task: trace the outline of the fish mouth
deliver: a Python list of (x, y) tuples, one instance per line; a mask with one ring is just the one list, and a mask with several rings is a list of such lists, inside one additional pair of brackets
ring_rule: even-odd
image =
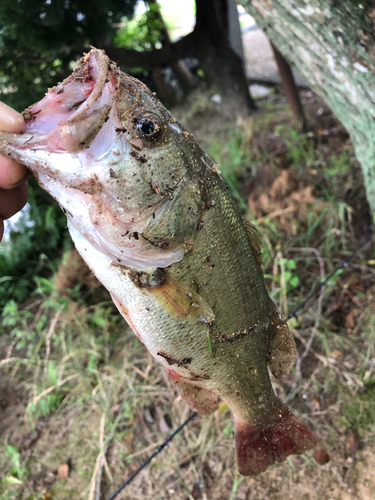
[[(0, 133), (0, 153), (11, 157), (27, 166), (37, 176), (45, 174), (67, 186), (79, 188), (90, 176), (89, 168), (107, 155), (116, 139), (115, 127), (119, 125), (116, 110), (116, 97), (119, 79), (119, 71), (102, 50), (93, 49), (79, 60), (73, 74), (48, 92), (42, 100), (22, 112), (25, 120), (25, 132), (21, 134)], [(66, 153), (71, 153), (68, 161)]]
[[(98, 118), (98, 111), (111, 105), (113, 101), (113, 95), (117, 89), (119, 76), (119, 71), (102, 50), (93, 49), (79, 60), (73, 73), (61, 83), (49, 90), (42, 100), (26, 109), (23, 113), (26, 125), (25, 129), (26, 133), (41, 135), (47, 134), (58, 127), (74, 126), (91, 117), (94, 112)], [(87, 143), (81, 149), (88, 148)], [(71, 152), (69, 148), (64, 149)]]

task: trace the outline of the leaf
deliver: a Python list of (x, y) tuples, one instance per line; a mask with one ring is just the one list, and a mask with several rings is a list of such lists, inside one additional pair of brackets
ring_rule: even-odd
[(22, 481), (18, 479), (13, 476), (6, 476), (4, 480), (6, 482), (10, 484), (18, 485), (22, 484)]
[(284, 276), (286, 282), (288, 283), (290, 280), (292, 276), (292, 273), (289, 271), (285, 271)]
[(315, 451), (314, 454), (314, 458), (317, 463), (321, 465), (328, 463), (330, 459), (329, 455), (325, 449), (323, 448), (318, 446)]
[(58, 478), (63, 479), (67, 479), (69, 475), (70, 470), (69, 463), (65, 462), (67, 463), (61, 463), (58, 468)]
[(228, 408), (227, 402), (226, 404), (224, 401), (222, 401), (219, 406), (218, 410), (218, 414), (221, 414), (228, 410), (229, 406)]
[(290, 281), (290, 285), (294, 288), (298, 286), (299, 282), (299, 277), (297, 276), (293, 276)]
[(296, 262), (292, 259), (287, 261), (287, 266), (289, 270), (293, 270), (296, 269), (297, 265), (296, 267)]
[(56, 371), (55, 364), (53, 361), (49, 361), (48, 364), (47, 372), (48, 374), (48, 381), (50, 385), (54, 385), (58, 383), (57, 375)]

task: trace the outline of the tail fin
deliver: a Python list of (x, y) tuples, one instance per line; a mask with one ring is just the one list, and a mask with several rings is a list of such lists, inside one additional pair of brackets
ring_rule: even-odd
[(240, 473), (245, 476), (257, 475), (265, 471), (268, 467), (276, 462), (283, 462), (289, 455), (296, 454), (302, 454), (307, 450), (315, 446), (317, 441), (315, 437), (306, 426), (299, 421), (286, 407), (282, 407), (277, 413), (275, 418), (265, 426), (256, 426), (237, 420), (236, 423), (236, 451), (237, 465)]

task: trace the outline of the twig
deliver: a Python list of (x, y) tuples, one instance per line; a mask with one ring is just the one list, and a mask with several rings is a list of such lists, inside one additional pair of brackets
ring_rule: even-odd
[(273, 269), (273, 275), (277, 277), (278, 271), (278, 266), (279, 264), (281, 269), (280, 280), (280, 309), (282, 314), (286, 316), (287, 310), (287, 299), (286, 290), (285, 271), (285, 267), (283, 259), (283, 254), (279, 251), (278, 251), (274, 260)]
[(96, 481), (95, 500), (100, 500), (100, 490), (102, 474), (102, 471), (105, 459), (104, 440), (105, 417), (105, 414), (103, 413), (100, 424), (100, 434), (99, 443), (101, 451), (99, 461), (99, 467), (96, 479)]
[(20, 358), (13, 357), (11, 358), (7, 358), (3, 360), (0, 361), (0, 367), (6, 364), (11, 363), (11, 362), (20, 360)]
[(100, 426), (99, 445), (100, 451), (98, 457), (97, 457), (93, 474), (91, 481), (90, 490), (88, 500), (100, 500), (100, 490), (102, 474), (102, 471), (104, 463), (104, 441), (105, 419), (105, 415), (103, 412), (100, 422)]
[(133, 364), (130, 364), (130, 365), (139, 375), (143, 377), (144, 380), (149, 380), (149, 376)]
[(67, 377), (60, 382), (50, 387), (43, 391), (33, 399), (33, 401), (29, 403), (25, 411), (27, 413), (32, 404), (36, 404), (41, 398), (47, 395), (57, 388), (60, 387), (68, 382), (73, 379), (78, 377), (78, 374), (74, 374)]
[(119, 411), (110, 434), (106, 440), (104, 440), (105, 420), (105, 414), (102, 415), (100, 425), (100, 433), (99, 442), (100, 452), (97, 458), (92, 478), (89, 496), (89, 500), (100, 500), (100, 490), (103, 466), (105, 469), (108, 477), (112, 484), (113, 478), (106, 459), (106, 455), (109, 445), (113, 438), (116, 429), (125, 409), (126, 402), (131, 391), (128, 389), (124, 395), (124, 400)]
[(32, 331), (40, 318), (41, 315), (45, 307), (45, 301), (43, 301), (40, 305), (36, 314), (30, 326), (29, 331)]
[(296, 211), (299, 208), (296, 206), (289, 206), (289, 207), (272, 212), (268, 214), (257, 219), (256, 218), (256, 223), (258, 224), (262, 222), (266, 219), (270, 219), (284, 214)]
[[(375, 274), (375, 268), (372, 268), (364, 265), (351, 263), (352, 264), (347, 264), (347, 267), (357, 269), (359, 269), (363, 271), (367, 271), (371, 273), (371, 274)], [(340, 259), (336, 259), (333, 261), (340, 262), (341, 264), (342, 260)]]
[(7, 348), (6, 351), (6, 357), (4, 358), (4, 362), (5, 361), (10, 358), (13, 351), (14, 346), (15, 346), (19, 339), (17, 338), (15, 338)]
[[(357, 384), (359, 388), (362, 388), (364, 385), (358, 376), (349, 373), (342, 370), (333, 364), (333, 362), (328, 357), (318, 353), (312, 348), (309, 349), (315, 357), (324, 365), (322, 366), (327, 366), (331, 369), (338, 374), (343, 376), (348, 382)], [(307, 342), (303, 338), (297, 331), (294, 331), (294, 335), (299, 339), (304, 346), (307, 346)]]
[(45, 360), (44, 375), (48, 374), (47, 373), (48, 367), (48, 360), (50, 352), (50, 341), (52, 334), (54, 331), (64, 305), (61, 305), (54, 317), (51, 323), (48, 331), (46, 337), (46, 349)]
[(362, 249), (370, 242), (375, 234), (375, 230), (373, 230), (357, 247), (354, 251), (339, 264), (325, 279), (324, 282), (320, 283), (299, 305), (297, 308), (288, 315), (287, 320), (291, 319), (291, 318), (296, 316), (299, 311), (304, 308), (307, 303), (312, 299), (329, 280), (355, 256)]

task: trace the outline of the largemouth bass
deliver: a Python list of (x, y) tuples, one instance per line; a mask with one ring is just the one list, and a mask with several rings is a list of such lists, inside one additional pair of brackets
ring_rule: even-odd
[(182, 397), (193, 410), (208, 415), (218, 408), (220, 398), (226, 402), (233, 413), (235, 422), (237, 463), (241, 475), (256, 475), (290, 455), (302, 453), (315, 445), (315, 437), (275, 396), (269, 377), (268, 368), (277, 376), (288, 371), (295, 356), (295, 345), (287, 325), (266, 292), (261, 265), (261, 239), (255, 227), (241, 218), (216, 168), (205, 152), (141, 82), (121, 72), (101, 50), (93, 49), (79, 61), (73, 74), (62, 83), (49, 90), (45, 97), (24, 112), (26, 128), (22, 135), (4, 133), (0, 134), (0, 153), (8, 155), (29, 167), (42, 187), (56, 199), (67, 216), (68, 227), (76, 247), (86, 262), (110, 293), (119, 311), (156, 360), (162, 363)]

